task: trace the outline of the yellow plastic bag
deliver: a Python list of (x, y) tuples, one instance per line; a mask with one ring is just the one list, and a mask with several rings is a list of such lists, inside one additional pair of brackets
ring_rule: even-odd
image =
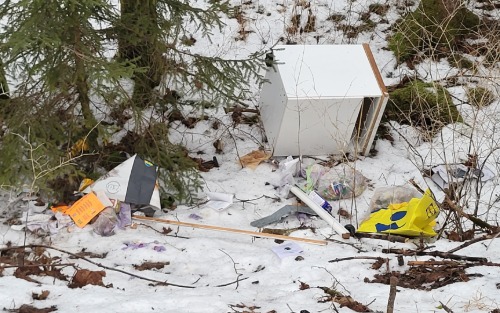
[(414, 236), (424, 236), (431, 237), (437, 235), (433, 228), (435, 224), (435, 219), (439, 213), (439, 209), (432, 197), (428, 189), (421, 198), (413, 198), (408, 202), (391, 204), (386, 208), (379, 209), (371, 213), (368, 219), (362, 222), (357, 231), (365, 233), (383, 233), (399, 235)]

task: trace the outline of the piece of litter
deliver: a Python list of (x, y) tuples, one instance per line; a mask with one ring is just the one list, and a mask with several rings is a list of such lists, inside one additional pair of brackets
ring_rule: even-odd
[(166, 251), (166, 248), (163, 246), (154, 246), (153, 250), (158, 251), (156, 252), (161, 252)]
[(293, 242), (288, 242), (290, 243), (282, 244), (280, 245), (272, 248), (272, 251), (282, 259), (286, 257), (292, 256), (296, 256), (300, 255), (303, 251), (303, 250), (298, 244)]
[(202, 218), (202, 217), (194, 213), (193, 213), (189, 215), (189, 218), (196, 220), (201, 220)]
[(221, 211), (233, 204), (233, 199), (234, 195), (232, 194), (221, 193), (215, 192), (207, 192), (207, 196), (209, 201), (206, 204), (206, 206), (216, 210)]

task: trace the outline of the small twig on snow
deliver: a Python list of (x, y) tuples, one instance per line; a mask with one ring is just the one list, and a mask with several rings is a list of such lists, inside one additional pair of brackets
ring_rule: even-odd
[(453, 313), (453, 311), (448, 307), (440, 301), (440, 304), (443, 309), (448, 313)]
[(464, 248), (476, 243), (484, 240), (493, 239), (499, 236), (500, 234), (500, 232), (496, 232), (498, 233), (491, 234), (487, 234), (480, 237), (475, 238), (468, 241), (446, 252), (449, 253), (453, 253)]
[(232, 261), (234, 270), (237, 275), (236, 284), (236, 290), (239, 286), (240, 277), (244, 274), (238, 273), (237, 267), (236, 269), (236, 264), (237, 264), (234, 260), (228, 253), (221, 249), (218, 250), (220, 251), (227, 255), (231, 260)]
[(352, 256), (354, 257), (349, 257), (339, 258), (327, 261), (330, 263), (338, 262), (342, 261), (351, 260), (361, 259), (376, 260), (380, 260), (384, 259), (380, 257), (366, 256)]
[(367, 252), (367, 251), (360, 247), (357, 247), (355, 243), (344, 242), (339, 240), (329, 238), (325, 238), (326, 241), (329, 241), (334, 242), (339, 244), (343, 244), (351, 246), (357, 250), (359, 252)]

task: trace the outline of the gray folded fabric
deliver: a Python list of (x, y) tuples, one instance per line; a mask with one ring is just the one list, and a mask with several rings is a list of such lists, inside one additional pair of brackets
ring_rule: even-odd
[(280, 221), (289, 215), (295, 213), (303, 213), (311, 215), (318, 215), (315, 211), (310, 208), (306, 206), (286, 205), (270, 215), (254, 221), (250, 223), (251, 226), (261, 228), (270, 224), (275, 223)]

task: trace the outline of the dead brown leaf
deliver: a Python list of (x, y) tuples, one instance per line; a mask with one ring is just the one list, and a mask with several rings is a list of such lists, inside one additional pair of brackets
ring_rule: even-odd
[(164, 227), (162, 229), (162, 234), (165, 234), (166, 235), (170, 233), (171, 231), (172, 233), (172, 230), (169, 226), (168, 228)]
[(32, 294), (32, 298), (35, 300), (46, 300), (48, 296), (51, 293), (47, 290), (43, 290), (40, 294), (33, 292)]
[(382, 265), (386, 264), (387, 260), (387, 259), (382, 258), (378, 258), (372, 265), (371, 268), (374, 269), (379, 269), (383, 266)]
[(168, 262), (144, 262), (143, 264), (139, 265), (134, 265), (134, 268), (137, 270), (141, 271), (155, 269), (161, 269), (167, 265), (168, 265), (171, 263), (167, 261)]
[(355, 300), (351, 296), (346, 296), (334, 289), (326, 287), (317, 287), (324, 291), (328, 295), (324, 297), (318, 301), (322, 303), (333, 301), (339, 303), (341, 307), (347, 307), (356, 312), (373, 312), (368, 307)]
[(346, 210), (342, 208), (339, 208), (338, 213), (338, 214), (344, 218), (348, 218), (347, 219), (351, 218), (351, 214)]
[(310, 285), (306, 283), (302, 282), (300, 282), (299, 290), (303, 290), (310, 289)]
[(475, 238), (474, 237), (474, 230), (471, 229), (460, 234), (458, 232), (454, 231), (449, 232), (447, 235), (447, 239), (454, 241), (461, 242)]
[(20, 266), (14, 271), (14, 275), (16, 278), (23, 279), (27, 281), (35, 283), (40, 283), (28, 276), (32, 275), (39, 276), (42, 272), (42, 271), (39, 267), (33, 266)]
[(80, 288), (87, 285), (91, 285), (104, 286), (102, 278), (106, 276), (105, 271), (92, 271), (85, 269), (79, 269), (75, 274), (71, 282), (67, 287), (74, 288)]

